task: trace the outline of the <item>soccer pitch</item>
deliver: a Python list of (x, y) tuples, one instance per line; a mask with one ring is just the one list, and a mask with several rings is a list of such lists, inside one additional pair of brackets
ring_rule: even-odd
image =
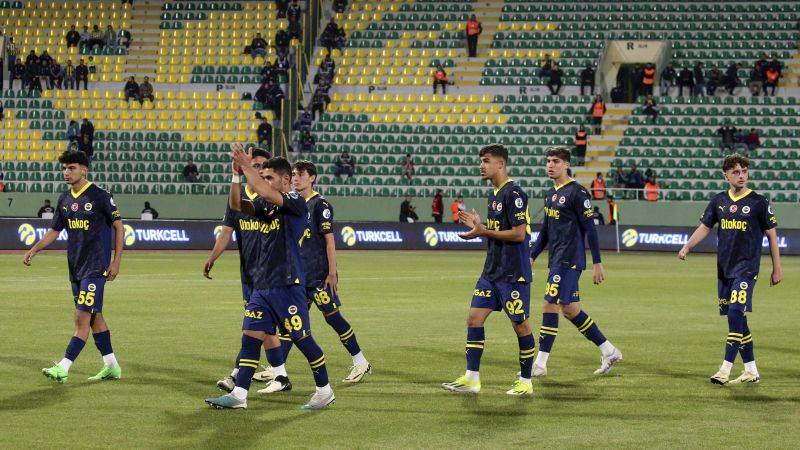
[[(683, 263), (673, 254), (604, 254), (607, 282), (596, 287), (584, 273), (581, 295), (585, 309), (625, 357), (608, 378), (591, 375), (600, 362), (599, 351), (562, 317), (546, 380), (535, 379), (532, 399), (505, 396), (518, 370), (516, 338), (503, 312), (493, 314), (486, 325), (486, 348), (481, 369), (482, 392), (476, 396), (444, 392), (439, 385), (464, 373), (465, 318), (484, 257), (483, 252), (411, 252), (339, 251), (341, 308), (375, 370), (363, 383), (351, 386), (341, 383), (352, 360), (316, 309), (311, 312), (314, 334), (325, 353), (337, 402), (327, 411), (300, 411), (315, 387), (306, 361), (296, 348), (286, 363), (295, 388), (290, 394), (258, 395), (254, 383), (246, 410), (212, 410), (202, 400), (219, 394), (213, 383), (230, 372), (239, 347), (242, 307), (237, 255), (230, 251), (217, 262), (210, 281), (200, 275), (207, 253), (126, 252), (119, 278), (106, 286), (105, 312), (124, 377), (119, 382), (87, 382), (103, 365), (91, 339), (71, 370), (68, 383), (59, 385), (43, 377), (40, 370), (60, 360), (72, 332), (73, 308), (64, 253), (42, 252), (28, 269), (22, 265), (22, 254), (0, 254), (2, 295), (0, 373), (1, 448), (251, 448), (269, 446), (288, 448), (697, 448), (796, 448), (800, 415), (800, 351), (796, 332), (799, 319), (800, 259), (783, 257), (784, 283), (769, 289), (770, 258), (764, 256), (751, 320), (761, 385), (719, 387), (707, 381), (721, 363), (728, 322), (717, 314), (714, 256), (693, 254)], [(545, 255), (536, 263), (532, 297), (532, 326), (538, 338), (546, 263)], [(737, 376), (742, 365), (738, 358), (732, 375)]]

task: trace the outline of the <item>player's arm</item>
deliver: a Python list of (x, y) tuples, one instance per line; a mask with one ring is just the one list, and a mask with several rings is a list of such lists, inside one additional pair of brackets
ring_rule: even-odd
[(109, 282), (114, 280), (117, 276), (119, 272), (121, 263), (124, 246), (124, 228), (121, 218), (112, 222), (112, 226), (114, 230), (115, 239), (114, 246), (114, 258), (106, 271), (106, 277)]
[(233, 172), (229, 196), (229, 208), (234, 211), (250, 215), (255, 215), (255, 209), (252, 202), (246, 201), (243, 202), (241, 198), (241, 185), (240, 176), (241, 170), (237, 163), (233, 162), (232, 167)]
[(604, 269), (602, 263), (600, 254), (599, 241), (595, 224), (593, 219), (584, 214), (582, 220), (579, 220), (579, 225), (587, 239), (592, 256), (593, 266), (593, 284), (601, 284), (604, 280)]
[(523, 242), (526, 231), (526, 224), (522, 224), (515, 226), (508, 230), (491, 230), (481, 223), (479, 213), (474, 209), (469, 213), (463, 211), (459, 212), (459, 216), (460, 222), (470, 228), (469, 232), (458, 234), (463, 239), (473, 239), (478, 237), (482, 237), (516, 243)]
[(711, 230), (709, 227), (702, 223), (701, 223), (693, 233), (689, 239), (680, 250), (678, 255), (681, 260), (685, 260), (689, 252), (698, 244), (707, 237)]
[(534, 243), (530, 255), (531, 265), (541, 253), (547, 245), (549, 240), (548, 231), (548, 222), (545, 218), (539, 233), (538, 239)]
[(334, 235), (331, 233), (324, 234), (326, 253), (328, 261), (328, 274), (324, 282), (323, 288), (325, 289), (330, 288), (334, 293), (338, 293), (338, 284), (337, 265), (335, 243)]
[(230, 242), (233, 231), (233, 228), (226, 226), (221, 226), (223, 227), (218, 235), (211, 253), (204, 265), (203, 276), (209, 279), (212, 279), (209, 274), (213, 267), (214, 263), (225, 250)]
[(265, 200), (270, 203), (281, 207), (284, 203), (284, 198), (283, 193), (269, 185), (266, 181), (262, 179), (258, 171), (251, 166), (252, 154), (252, 149), (248, 149), (246, 154), (241, 144), (235, 143), (230, 145), (232, 159), (241, 169), (245, 176), (247, 177), (249, 186)]
[(23, 263), (27, 266), (30, 266), (33, 258), (37, 253), (45, 249), (51, 245), (58, 237), (60, 231), (54, 229), (50, 229), (45, 234), (33, 247), (26, 252), (23, 259)]
[(776, 228), (771, 228), (766, 231), (769, 243), (771, 257), (772, 261), (773, 269), (770, 282), (771, 286), (779, 284), (782, 280), (782, 271), (780, 259), (780, 255), (777, 231)]

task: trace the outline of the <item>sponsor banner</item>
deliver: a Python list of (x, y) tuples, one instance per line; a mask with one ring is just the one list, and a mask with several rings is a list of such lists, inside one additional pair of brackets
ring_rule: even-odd
[[(463, 240), (457, 235), (467, 229), (460, 224), (446, 223), (437, 224), (423, 223), (411, 224), (391, 222), (343, 222), (335, 224), (334, 233), (337, 249), (416, 250), (457, 250), (486, 249), (486, 241), (481, 239)], [(157, 250), (210, 250), (222, 228), (219, 221), (183, 221), (159, 220), (155, 221), (125, 220), (124, 225), (124, 241), (126, 249)], [(688, 239), (694, 227), (619, 226), (620, 250), (625, 251), (658, 251), (677, 252)], [(50, 221), (39, 219), (12, 219), (0, 218), (0, 250), (19, 250), (28, 249), (49, 230)], [(779, 246), (783, 255), (800, 255), (800, 230), (779, 230)], [(615, 227), (598, 226), (598, 233), (601, 249), (607, 251), (616, 249), (617, 239)], [(695, 248), (693, 252), (714, 252), (716, 248), (716, 239), (713, 233)], [(67, 230), (61, 232), (51, 249), (66, 249)], [(768, 240), (763, 237), (763, 252), (768, 254)], [(539, 233), (535, 230), (532, 234), (532, 241), (538, 239)], [(228, 249), (236, 249), (233, 238)]]

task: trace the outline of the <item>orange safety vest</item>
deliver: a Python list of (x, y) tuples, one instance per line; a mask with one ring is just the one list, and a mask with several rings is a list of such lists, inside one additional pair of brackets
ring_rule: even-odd
[(575, 137), (575, 146), (583, 146), (587, 145), (587, 133), (586, 131), (580, 132), (582, 131), (577, 131)]
[(604, 113), (604, 102), (600, 101), (599, 101), (594, 104), (593, 109), (593, 117), (598, 118), (599, 118), (603, 117)]
[(447, 77), (445, 73), (445, 72), (437, 70), (434, 75), (435, 78), (440, 81), (447, 81)]
[(619, 219), (619, 210), (617, 205), (613, 200), (609, 202), (608, 207), (608, 224), (612, 224), (618, 221)]
[(471, 36), (474, 35), (478, 35), (480, 32), (480, 25), (478, 21), (470, 19), (467, 23), (467, 34)]
[(780, 75), (780, 72), (776, 70), (772, 69), (768, 69), (766, 73), (767, 81), (771, 83), (773, 83), (777, 81)]
[(603, 200), (605, 197), (605, 192), (606, 184), (605, 180), (599, 181), (596, 179), (594, 179), (591, 184), (593, 198), (597, 200)]
[(653, 184), (648, 182), (645, 186), (645, 197), (646, 201), (651, 201), (653, 202), (658, 200), (658, 193), (660, 185), (656, 184)]
[(452, 218), (453, 222), (459, 222), (459, 210), (460, 212), (459, 204), (456, 200), (451, 204), (451, 208)]
[(646, 85), (652, 85), (654, 82), (655, 71), (654, 67), (649, 69), (645, 69), (644, 71), (643, 84)]

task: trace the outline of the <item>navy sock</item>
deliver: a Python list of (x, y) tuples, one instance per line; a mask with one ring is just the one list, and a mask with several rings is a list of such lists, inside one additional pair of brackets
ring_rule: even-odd
[(743, 336), (739, 350), (740, 355), (744, 363), (746, 363), (754, 361), (753, 339), (747, 323), (747, 318), (746, 315), (743, 319), (743, 325), (742, 332)]
[(85, 345), (85, 341), (81, 339), (76, 336), (73, 336), (70, 341), (66, 349), (64, 358), (65, 358), (71, 361), (75, 361)]
[(312, 370), (315, 381), (317, 387), (323, 387), (329, 384), (327, 371), (325, 363), (325, 358), (322, 350), (316, 343), (311, 335), (310, 335), (294, 343), (307, 359)]
[(599, 346), (607, 340), (591, 318), (584, 311), (580, 311), (580, 313), (570, 321), (577, 327), (579, 332), (596, 345)]
[(281, 345), (281, 349), (283, 353), (283, 358), (284, 362), (288, 360), (288, 356), (294, 344), (291, 338), (288, 334), (279, 334), (279, 338)]
[(725, 361), (733, 363), (739, 351), (739, 349), (742, 344), (744, 317), (743, 313), (741, 310), (730, 308), (728, 312), (728, 318), (729, 332), (727, 336), (725, 350)]
[(543, 313), (542, 324), (540, 328), (540, 336), (539, 340), (540, 346), (539, 352), (543, 352), (550, 353), (553, 345), (558, 333), (558, 327), (559, 313)]
[(361, 352), (360, 348), (353, 330), (349, 323), (344, 318), (338, 310), (332, 314), (325, 317), (326, 322), (334, 329), (339, 336), (340, 340), (342, 343), (352, 356)]
[(250, 386), (253, 376), (258, 366), (260, 354), (260, 350), (264, 341), (246, 335), (242, 335), (242, 344), (238, 363), (239, 371), (236, 377), (236, 386), (248, 390)]
[(275, 367), (281, 366), (281, 365), (285, 364), (284, 352), (282, 347), (280, 346), (270, 349), (266, 349), (266, 357), (268, 362), (270, 366)]
[(104, 356), (113, 353), (113, 349), (111, 343), (110, 330), (106, 330), (106, 331), (98, 333), (93, 333), (93, 338), (96, 346), (102, 356)]
[(529, 379), (531, 378), (535, 351), (535, 340), (532, 334), (525, 336), (518, 336), (519, 350), (520, 377)]
[(479, 371), (481, 359), (484, 347), (485, 339), (484, 327), (468, 327), (467, 334), (466, 352), (467, 366), (467, 370), (472, 371)]

